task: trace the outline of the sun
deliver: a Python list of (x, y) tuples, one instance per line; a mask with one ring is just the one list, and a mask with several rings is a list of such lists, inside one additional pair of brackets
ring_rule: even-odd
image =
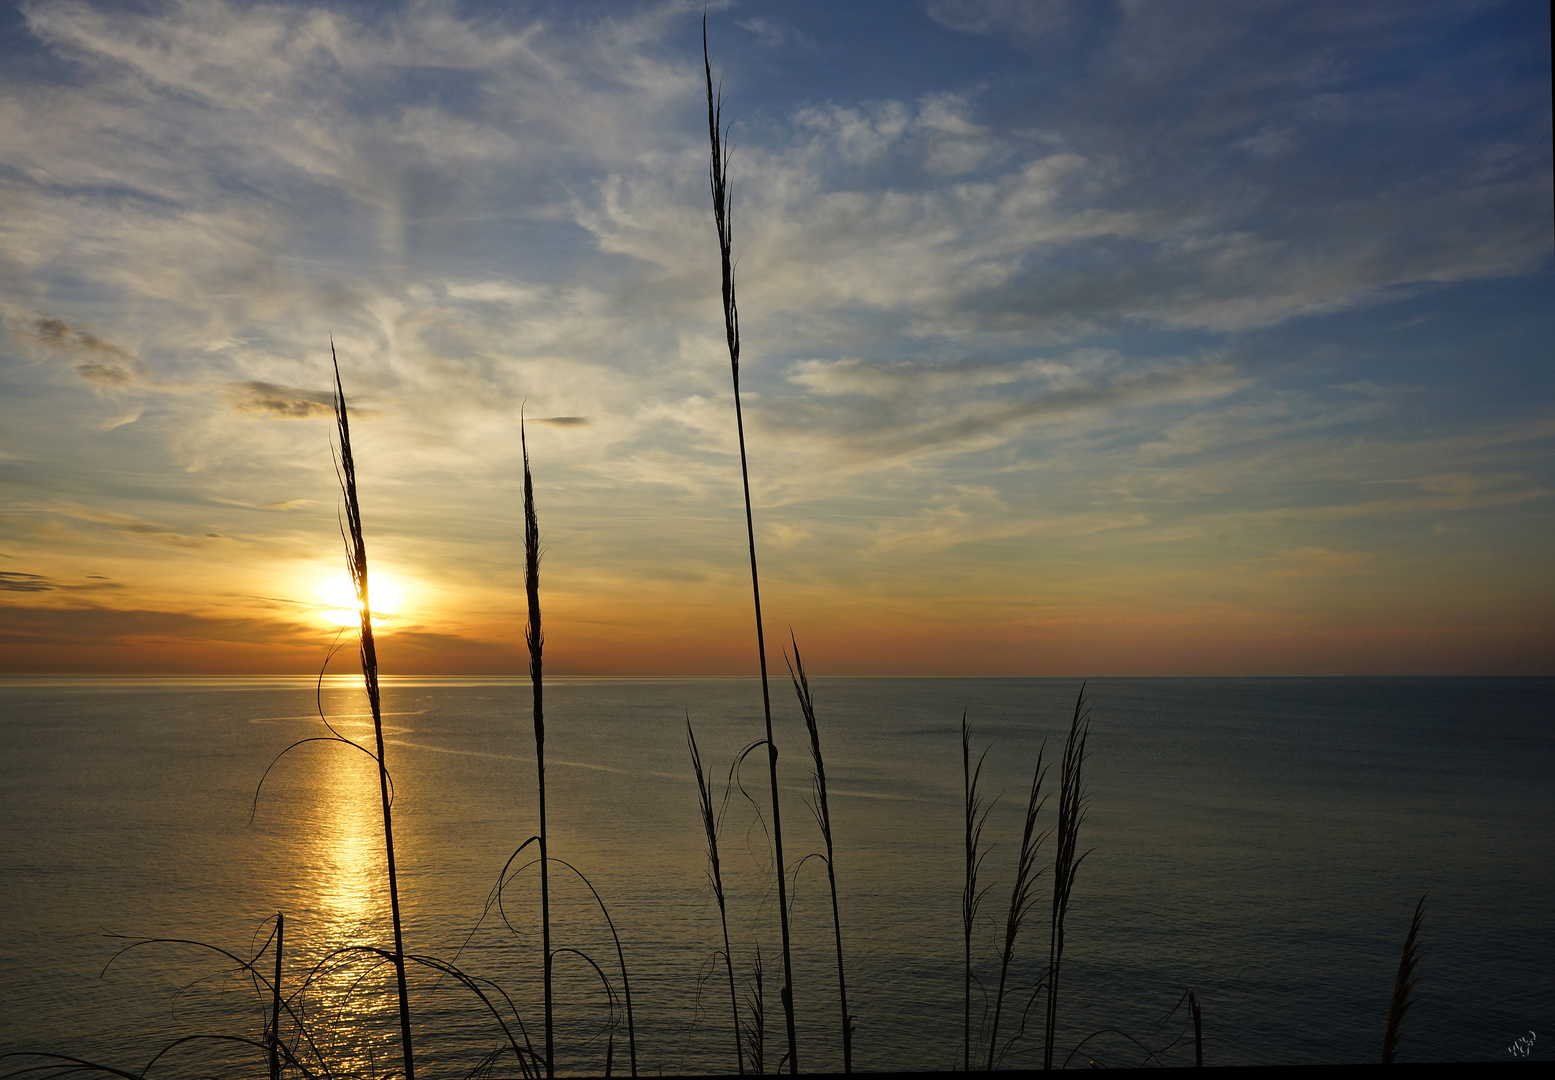
[[(344, 627), (360, 625), (360, 618), (355, 589), (347, 573), (342, 572), (319, 579), (315, 590), (322, 604), (319, 613), (320, 619), (328, 625)], [(375, 626), (394, 617), (400, 608), (403, 596), (401, 588), (392, 580), (378, 573), (369, 573), (369, 589), (373, 622)]]

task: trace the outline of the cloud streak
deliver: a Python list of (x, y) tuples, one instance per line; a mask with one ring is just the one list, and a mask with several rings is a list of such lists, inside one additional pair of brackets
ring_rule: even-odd
[[(332, 392), (306, 390), (259, 381), (228, 384), (226, 395), (231, 408), (237, 412), (283, 419), (306, 419), (318, 417), (332, 417), (334, 413), (334, 398)], [(360, 406), (352, 405), (352, 413), (361, 412)]]
[(219, 532), (207, 532), (196, 535), (182, 533), (160, 524), (142, 519), (133, 515), (65, 502), (45, 507), (48, 513), (103, 526), (115, 531), (157, 543), (182, 548), (199, 549), (233, 539)]
[(144, 382), (148, 375), (146, 367), (139, 359), (84, 329), (67, 324), (63, 319), (41, 316), (14, 318), (10, 320), (13, 335), (23, 343), (75, 360), (75, 370), (85, 380), (106, 389), (122, 389)]
[[(826, 396), (818, 398), (765, 402), (756, 414), (765, 433), (782, 439), (826, 438), (834, 455), (856, 463), (880, 463), (945, 451), (985, 449), (1014, 437), (1027, 425), (1065, 423), (1173, 402), (1206, 402), (1230, 396), (1238, 388), (1235, 374), (1226, 364), (1213, 362), (1087, 375), (1069, 367), (1039, 362), (1002, 366), (939, 367), (900, 362), (885, 367), (847, 359), (830, 365), (809, 361), (791, 379)], [(1032, 375), (1047, 375), (1041, 388), (1010, 391), (1011, 384), (1032, 382)], [(999, 392), (977, 396), (976, 391), (990, 388)]]

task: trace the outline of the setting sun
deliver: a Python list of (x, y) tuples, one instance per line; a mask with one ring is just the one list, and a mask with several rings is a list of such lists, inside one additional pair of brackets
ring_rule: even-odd
[[(355, 590), (348, 574), (341, 573), (318, 580), (315, 591), (323, 605), (319, 612), (320, 619), (331, 626), (356, 626), (359, 621), (359, 611)], [(392, 617), (400, 610), (403, 593), (399, 586), (391, 580), (378, 574), (370, 574), (369, 579), (369, 592), (375, 625)]]

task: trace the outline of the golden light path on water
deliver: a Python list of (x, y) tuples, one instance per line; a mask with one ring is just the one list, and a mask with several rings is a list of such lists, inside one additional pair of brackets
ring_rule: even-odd
[[(383, 822), (376, 764), (367, 754), (343, 745), (319, 744), (312, 786), (312, 823), (306, 843), (308, 873), (299, 876), (298, 888), (310, 895), (309, 967), (314, 973), (303, 989), (302, 1000), (309, 1013), (322, 1022), (306, 1024), (326, 1058), (351, 1072), (380, 1070), (397, 1052), (392, 967), (365, 949), (393, 949), (385, 930), (391, 922), (384, 867)], [(330, 709), (326, 697), (326, 713), (341, 735), (370, 750), (375, 743), (370, 714), (341, 714)], [(360, 708), (360, 689), (344, 697), (356, 708)]]

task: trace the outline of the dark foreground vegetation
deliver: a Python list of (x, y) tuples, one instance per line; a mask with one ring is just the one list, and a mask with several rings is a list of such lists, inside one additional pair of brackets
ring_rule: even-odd
[[(325, 1078), (355, 1075), (338, 1062), (308, 1003), (326, 972), (359, 965), (363, 979), (385, 965), (393, 974), (398, 1010), (398, 1058), (373, 1076), (414, 1080), (417, 1067), (415, 1014), (405, 972), (413, 967), (431, 971), (461, 987), (489, 1018), (493, 1048), (464, 1075), (538, 1077), (578, 1071), (576, 1063), (558, 1061), (553, 966), (560, 952), (576, 953), (596, 972), (609, 1005), (604, 1073), (639, 1071), (637, 1039), (626, 953), (605, 903), (582, 872), (551, 852), (547, 824), (542, 617), (539, 586), (540, 546), (534, 487), (522, 418), (524, 555), (539, 831), (518, 845), (498, 875), (488, 911), (526, 870), (539, 882), (542, 1016), (525, 1018), (503, 987), (448, 960), (407, 951), (402, 932), (393, 829), (393, 780), (385, 752), (367, 556), (345, 396), (332, 346), (337, 471), (344, 508), (341, 533), (360, 616), (358, 655), (375, 734), (371, 747), (347, 738), (329, 722), (319, 694), (319, 717), (329, 732), (285, 747), (261, 777), (255, 792), (256, 809), (266, 777), (288, 751), (311, 741), (340, 743), (372, 758), (378, 772), (393, 949), (356, 945), (332, 952), (303, 971), (288, 973), (285, 912), (276, 913), (265, 940), (249, 954), (185, 939), (135, 939), (108, 962), (150, 945), (190, 947), (207, 951), (248, 980), (266, 1010), (263, 1031), (200, 1034), (177, 1039), (136, 1069), (81, 1059), (62, 1052), (12, 1052), (0, 1056), (2, 1078), (92, 1073), (142, 1080), (194, 1059), (202, 1076), (219, 1067), (224, 1075)], [(1091, 851), (1079, 850), (1087, 803), (1083, 777), (1091, 712), (1081, 685), (1060, 756), (1052, 825), (1040, 827), (1052, 793), (1045, 744), (1034, 765), (1011, 886), (995, 946), (997, 972), (974, 970), (980, 911), (993, 885), (983, 883), (991, 844), (983, 835), (992, 806), (979, 785), (987, 748), (973, 760), (973, 727), (964, 712), (961, 721), (964, 804), (963, 1031), (959, 1066), (966, 1071), (997, 1071), (1017, 1047), (1039, 1045), (1043, 1069), (1096, 1063), (1087, 1046), (1103, 1034), (1135, 1050), (1134, 1058), (1110, 1064), (1162, 1064), (1162, 1055), (1192, 1041), (1196, 1065), (1203, 1065), (1203, 1016), (1194, 992), (1185, 990), (1146, 1042), (1114, 1029), (1099, 1030), (1070, 1048), (1055, 1045), (1067, 914), (1080, 867)], [(739, 448), (765, 729), (731, 763), (731, 778), (748, 755), (764, 750), (770, 791), (767, 807), (778, 905), (780, 1038), (769, 1035), (770, 979), (759, 945), (738, 961), (729, 943), (728, 910), (719, 846), (727, 786), (720, 801), (707, 776), (689, 718), (686, 737), (706, 843), (708, 880), (721, 917), (722, 943), (712, 954), (727, 986), (729, 1054), (723, 1072), (740, 1074), (799, 1073), (788, 878), (799, 870), (785, 862), (778, 775), (740, 392), (740, 335), (735, 283), (727, 134), (707, 55), (704, 23), (711, 194), (721, 264), (721, 291)], [(830, 892), (838, 994), (835, 1034), (845, 1072), (853, 1072), (855, 1020), (848, 1006), (844, 917), (838, 899), (834, 841), (819, 720), (796, 638), (791, 637), (788, 669), (808, 733), (814, 812), (824, 846), (824, 861)], [(610, 930), (615, 956), (600, 958), (552, 946), (551, 871), (573, 873), (587, 886)], [(1423, 897), (1409, 929), (1385, 1025), (1381, 1062), (1392, 1063), (1414, 986)], [(1014, 986), (1009, 975), (1032, 915), (1046, 916), (1047, 961), (1035, 986)], [(1176, 1034), (1159, 1034), (1176, 1019)]]

